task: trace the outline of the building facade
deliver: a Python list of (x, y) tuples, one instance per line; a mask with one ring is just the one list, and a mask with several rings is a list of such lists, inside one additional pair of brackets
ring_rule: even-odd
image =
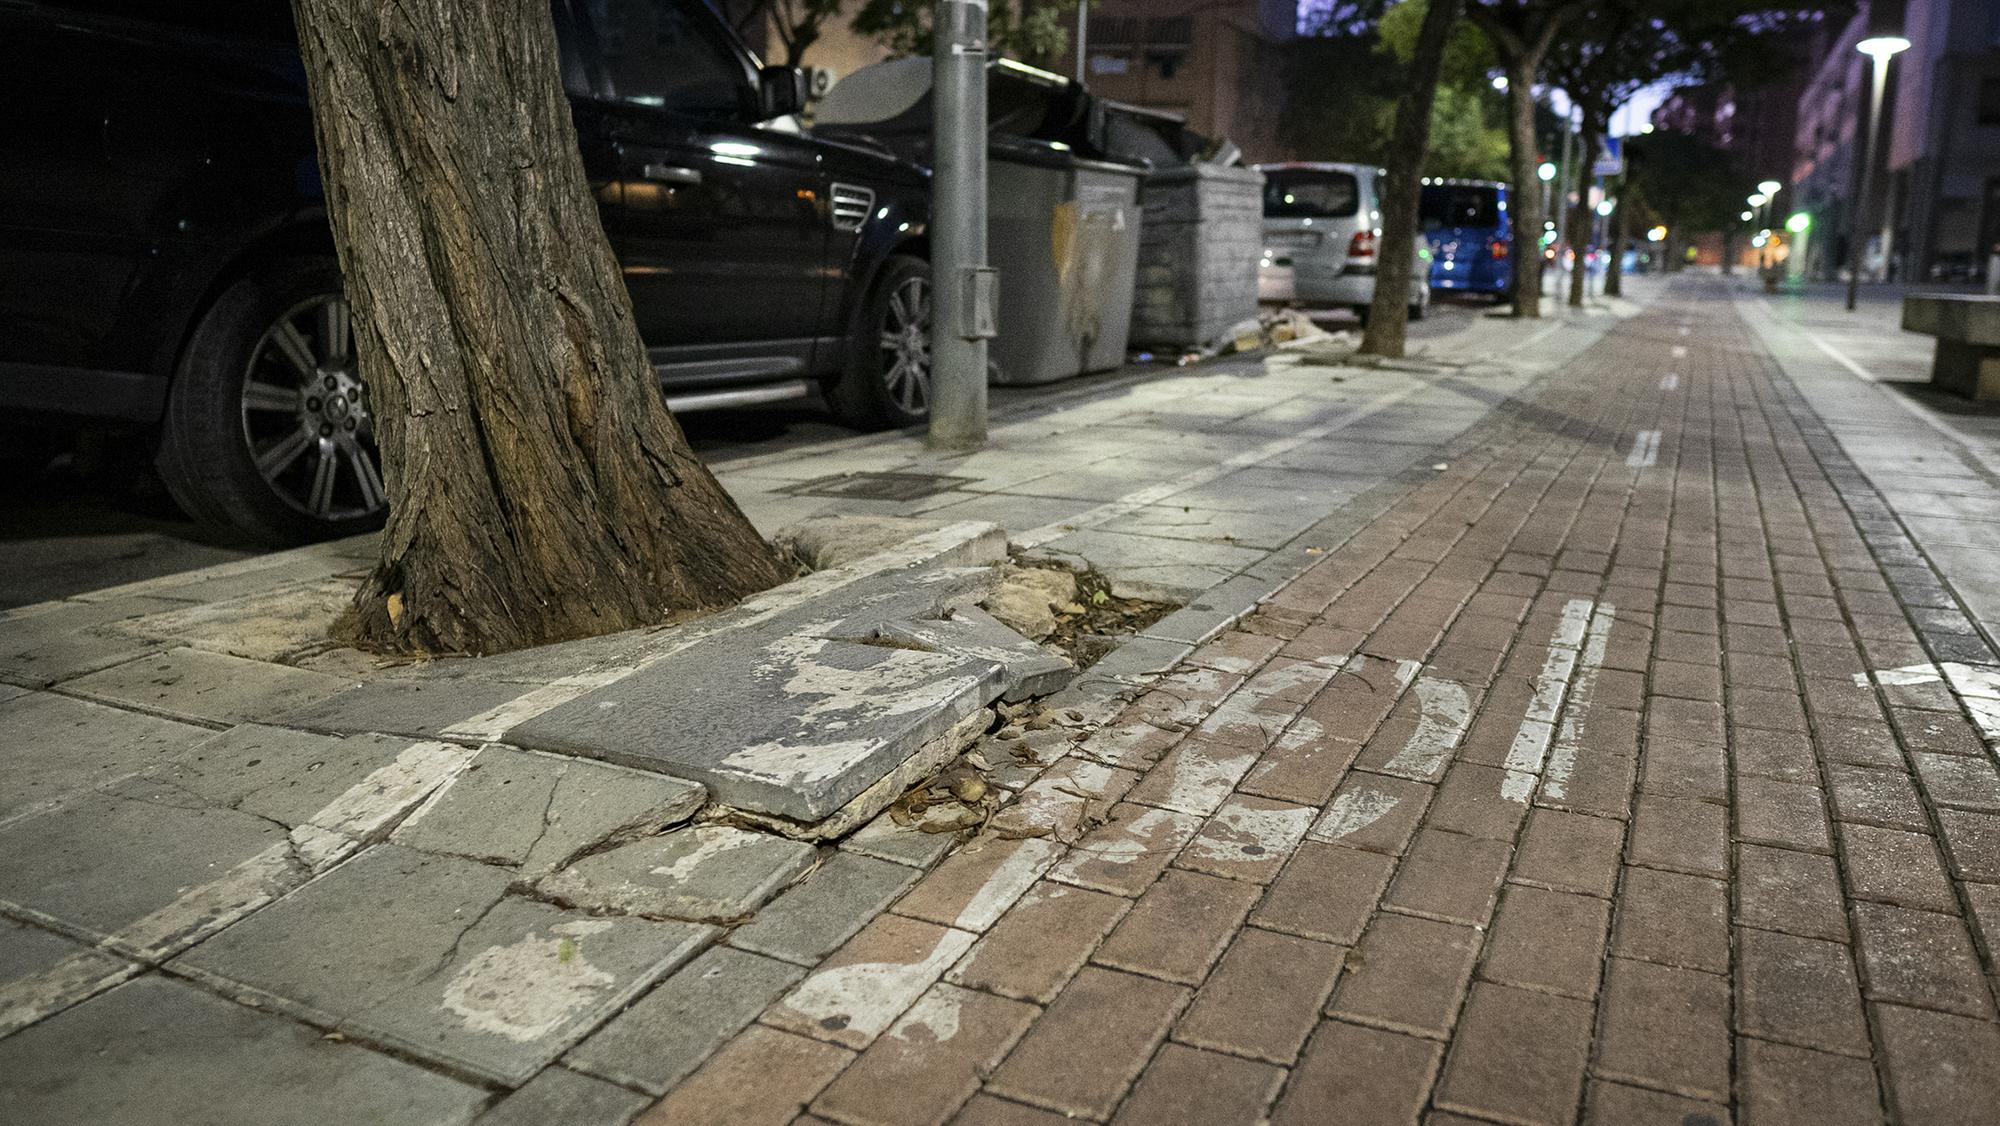
[(1910, 280), (1969, 280), (1983, 275), (1988, 253), (2000, 240), (2000, 3), (1995, 0), (1908, 0), (1902, 25), (1912, 47), (1897, 57), (1891, 75), (1898, 94), (1884, 121), (1888, 174), (1883, 205), (1889, 215), (1887, 257)]
[[(1085, 82), (1095, 92), (1115, 100), (1180, 115), (1196, 133), (1232, 140), (1250, 161), (1283, 158), (1277, 128), (1285, 97), (1286, 43), (1297, 36), (1298, 10), (1295, 0), (1099, 0), (1091, 5), (1084, 48)], [(1074, 41), (1060, 68), (1067, 75), (1076, 73)]]

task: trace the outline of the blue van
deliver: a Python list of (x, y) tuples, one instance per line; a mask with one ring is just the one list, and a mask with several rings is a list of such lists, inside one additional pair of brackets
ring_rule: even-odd
[(1435, 290), (1494, 295), (1504, 300), (1512, 295), (1510, 251), (1512, 232), (1505, 184), (1494, 181), (1426, 179), (1421, 188), (1420, 219), (1432, 251), (1430, 286)]

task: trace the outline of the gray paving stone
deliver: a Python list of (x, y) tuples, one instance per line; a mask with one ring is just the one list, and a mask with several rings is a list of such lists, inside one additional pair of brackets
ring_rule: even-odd
[(509, 1084), (522, 1083), (714, 936), (713, 928), (675, 922), (595, 917), (504, 894), (512, 876), (501, 868), (380, 844), (178, 959), (174, 966), (225, 989), (250, 991), (266, 1004)]
[(805, 971), (788, 963), (729, 948), (714, 948), (699, 956), (566, 1055), (565, 1063), (580, 1070), (659, 1095), (693, 1072), (708, 1056), (747, 1025), (771, 1002), (803, 977)]
[(735, 921), (749, 915), (814, 861), (815, 847), (803, 842), (714, 824), (680, 829), (589, 855), (540, 882), (542, 894), (586, 910), (607, 910), (650, 917), (719, 922)]
[(839, 852), (806, 879), (757, 912), (752, 922), (732, 932), (731, 945), (806, 966), (812, 966), (851, 936), (918, 879), (919, 872), (903, 865), (850, 852)]
[(383, 732), (431, 738), (458, 724), (520, 697), (529, 689), (521, 684), (461, 676), (429, 679), (385, 679), (364, 684), (276, 717), (273, 722), (286, 726), (346, 733)]
[(179, 646), (66, 682), (67, 689), (187, 719), (229, 723), (261, 721), (344, 691), (354, 682), (321, 673)]
[(182, 604), (156, 598), (132, 597), (97, 603), (67, 602), (30, 614), (17, 614), (0, 621), (0, 679), (31, 687), (40, 687), (132, 659), (164, 645), (161, 640), (137, 637), (109, 628), (124, 620)]
[(1181, 663), (1194, 647), (1190, 642), (1140, 636), (1126, 640), (1085, 671), (1086, 678), (1112, 678), (1130, 682), (1147, 680), (1170, 671)]
[(476, 1121), (480, 1126), (623, 1126), (654, 1101), (644, 1095), (559, 1067), (547, 1068)]
[(952, 848), (956, 840), (951, 834), (925, 833), (917, 829), (898, 825), (887, 813), (878, 816), (842, 841), (839, 847), (844, 851), (849, 851), (919, 869), (927, 869)]
[(51, 693), (35, 691), (0, 703), (0, 825), (85, 788), (101, 785), (183, 753), (212, 736), (212, 730)]
[(1260, 600), (1271, 595), (1278, 584), (1270, 580), (1246, 575), (1239, 575), (1202, 592), (1186, 605), (1145, 629), (1140, 636), (1198, 645), (1255, 609)]
[(1175, 503), (1144, 506), (1128, 514), (1106, 521), (1100, 526), (1106, 531), (1248, 547), (1275, 548), (1312, 524), (1318, 513), (1297, 510), (1259, 511), (1196, 508)]
[(517, 867), (523, 879), (541, 879), (584, 849), (607, 841), (647, 836), (689, 818), (705, 800), (704, 788), (681, 780), (593, 762), (525, 752), (501, 746), (487, 746), (436, 800), (428, 803), (395, 831), (391, 840), (405, 846)]
[(137, 778), (74, 800), (52, 811), (17, 821), (0, 832), (0, 901), (95, 940), (112, 939), (115, 948), (138, 957), (156, 957), (173, 952), (303, 880), (283, 828), (251, 814), (216, 807)]
[(1262, 559), (1266, 552), (1254, 548), (1179, 540), (1084, 528), (1051, 541), (1035, 549), (1037, 553), (1094, 567), (1110, 579), (1114, 595), (1180, 603)]
[(36, 1126), (326, 1126), (336, 1123), (453, 1125), (471, 1121), (488, 1100), (485, 1091), (350, 1043), (326, 1041), (318, 1030), (223, 1000), (185, 983), (149, 975), (0, 1041), (0, 1118)]
[(224, 807), (233, 807), (293, 826), (303, 824), (373, 772), (392, 765), (412, 741), (406, 737), (374, 735), (329, 736), (264, 725), (243, 724), (208, 739), (174, 761), (149, 773), (151, 778)]
[[(329, 628), (351, 604), (360, 579), (338, 579), (325, 574), (325, 562), (304, 566), (266, 568), (231, 580), (225, 588), (213, 583), (171, 588), (174, 598), (201, 598), (200, 604), (150, 614), (118, 623), (118, 631), (253, 660), (275, 662), (304, 651), (327, 647)], [(290, 575), (301, 571), (312, 576), (305, 581), (287, 581)], [(231, 588), (240, 591), (232, 596), (224, 593)]]
[(1004, 686), (1000, 698), (1011, 702), (1059, 691), (1077, 672), (1071, 661), (1024, 638), (982, 610), (970, 607), (954, 611), (950, 620), (876, 623), (865, 636), (904, 642), (935, 651), (993, 660), (1001, 666)]
[(0, 918), (0, 1037), (66, 1008), (138, 972), (139, 966), (53, 932), (9, 919)]

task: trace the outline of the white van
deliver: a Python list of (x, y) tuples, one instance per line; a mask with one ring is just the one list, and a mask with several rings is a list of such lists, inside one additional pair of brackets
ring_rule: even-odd
[[(1374, 296), (1381, 223), (1380, 187), (1384, 172), (1379, 168), (1360, 164), (1312, 162), (1257, 165), (1266, 178), (1263, 205), (1265, 246), (1260, 268), (1260, 299), (1310, 307), (1349, 306), (1365, 321)], [(1421, 319), (1430, 307), (1430, 250), (1420, 230), (1411, 242), (1412, 265), (1408, 298), (1410, 319)]]

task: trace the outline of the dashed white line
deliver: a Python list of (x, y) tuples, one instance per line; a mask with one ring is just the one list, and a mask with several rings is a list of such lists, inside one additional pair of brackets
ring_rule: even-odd
[(1659, 389), (1666, 391), (1673, 391), (1678, 389), (1680, 382), (1680, 378), (1678, 373), (1668, 373), (1659, 381)]
[(1671, 354), (1674, 358), (1683, 358), (1687, 356), (1688, 350), (1685, 346), (1679, 345), (1673, 345), (1670, 350)]
[(1508, 800), (1527, 803), (1540, 779), (1563, 701), (1580, 656), (1578, 647), (1584, 642), (1595, 606), (1593, 599), (1573, 599), (1567, 602), (1550, 639), (1550, 650), (1535, 681), (1535, 689), (1522, 724), (1505, 759), (1501, 793)]
[(1637, 431), (1632, 448), (1626, 460), (1627, 467), (1643, 468), (1656, 465), (1661, 438), (1661, 431), (1654, 429)]
[(1559, 800), (1565, 797), (1567, 782), (1572, 775), (1582, 746), (1597, 678), (1604, 661), (1616, 608), (1605, 604), (1596, 610), (1590, 621), (1576, 676), (1570, 688), (1568, 706), (1558, 731), (1558, 735), (1544, 770), (1543, 792), (1547, 797)]

